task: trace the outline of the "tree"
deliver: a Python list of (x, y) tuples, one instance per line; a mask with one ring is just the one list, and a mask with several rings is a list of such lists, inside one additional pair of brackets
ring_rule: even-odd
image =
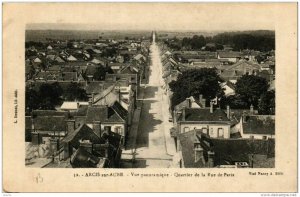
[(177, 81), (172, 81), (169, 85), (171, 89), (174, 93), (172, 99), (172, 108), (181, 102), (189, 96), (193, 96), (198, 97), (201, 93), (205, 99), (206, 98), (208, 102), (216, 97), (216, 96), (220, 97), (224, 94), (219, 84), (223, 80), (217, 75), (216, 69), (208, 68), (203, 68), (199, 69), (193, 69), (185, 71), (179, 76)]
[(63, 95), (63, 97), (66, 99), (64, 100), (73, 101), (77, 100), (82, 101), (87, 101), (88, 98), (85, 90), (80, 87), (78, 83), (71, 83), (66, 90)]
[(236, 93), (240, 96), (243, 101), (247, 103), (247, 104), (249, 108), (251, 104), (255, 107), (257, 107), (260, 96), (267, 91), (269, 87), (268, 82), (264, 78), (252, 75), (244, 75), (239, 79), (237, 80), (236, 85)]
[(100, 81), (105, 80), (106, 73), (112, 74), (113, 72), (111, 68), (109, 67), (105, 67), (101, 66), (97, 68), (96, 73), (95, 71), (93, 78), (95, 79), (93, 80), (98, 80)]
[(35, 90), (28, 87), (26, 87), (25, 104), (26, 110), (28, 110), (28, 112), (32, 112), (31, 111), (39, 108), (40, 98), (37, 91), (35, 91)]
[(258, 113), (264, 115), (275, 115), (275, 91), (273, 90), (266, 92), (261, 95), (260, 100), (258, 106)]
[(220, 103), (221, 101), (221, 107), (222, 109), (226, 109), (226, 106), (228, 105), (231, 107), (229, 108), (236, 109), (244, 109), (248, 108), (248, 104), (242, 100), (240, 96), (238, 95), (231, 95), (227, 97), (222, 97)]
[(41, 100), (40, 101), (40, 108), (43, 109), (54, 109), (56, 105), (62, 104), (61, 103), (62, 99), (61, 98), (63, 91), (59, 84), (56, 82), (52, 84), (46, 84), (48, 83), (43, 84), (40, 86), (38, 94)]

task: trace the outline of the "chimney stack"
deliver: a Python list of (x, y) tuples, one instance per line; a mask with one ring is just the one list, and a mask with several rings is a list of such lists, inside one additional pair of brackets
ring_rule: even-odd
[(199, 96), (199, 102), (201, 103), (202, 102), (203, 96), (201, 93)]
[(96, 133), (100, 138), (102, 136), (101, 127), (101, 122), (99, 121), (94, 121), (93, 123), (93, 127), (94, 133)]
[(182, 109), (182, 120), (185, 121), (186, 112), (184, 111), (186, 110), (185, 107)]
[(253, 115), (254, 113), (254, 108), (252, 104), (251, 103), (250, 110), (250, 115)]
[(173, 111), (173, 123), (176, 124), (177, 118), (176, 113), (177, 115), (175, 108)]
[(186, 98), (187, 108), (191, 108), (191, 102), (190, 98)]
[(54, 155), (57, 150), (58, 150), (59, 144), (59, 140), (54, 137), (52, 138), (50, 138), (50, 155)]
[(211, 100), (210, 105), (210, 113), (213, 113), (213, 102)]
[(230, 107), (231, 106), (227, 105), (227, 117), (229, 120), (231, 115), (230, 114)]
[(212, 151), (208, 151), (208, 158), (207, 167), (211, 168), (214, 167), (214, 152)]
[(105, 157), (108, 158), (108, 151), (109, 145), (109, 141), (110, 140), (106, 139), (105, 148)]
[(95, 96), (94, 92), (92, 92), (92, 103), (94, 103), (94, 96)]
[(203, 149), (200, 144), (201, 143), (198, 143), (194, 142), (194, 151), (195, 161), (194, 161), (195, 163), (199, 161), (200, 160), (204, 161), (203, 150)]
[(204, 99), (202, 94), (200, 94), (199, 97), (199, 101), (203, 108), (207, 107), (206, 106), (206, 99)]
[(66, 120), (67, 124), (67, 133), (72, 133), (75, 129), (75, 120)]

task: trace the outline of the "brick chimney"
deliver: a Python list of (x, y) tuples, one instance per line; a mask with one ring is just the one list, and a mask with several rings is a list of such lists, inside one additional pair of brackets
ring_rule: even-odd
[(173, 111), (173, 123), (176, 124), (177, 120), (177, 114), (175, 108)]
[(182, 121), (185, 121), (186, 114), (186, 110), (185, 106), (182, 110)]
[(90, 99), (88, 102), (89, 106), (91, 107), (93, 104), (92, 100)]
[(106, 139), (105, 148), (105, 157), (108, 158), (108, 151), (109, 145), (109, 141), (110, 140)]
[(31, 132), (32, 140), (31, 140), (33, 145), (39, 145), (41, 141), (41, 137), (39, 133), (37, 132)]
[(94, 121), (93, 123), (93, 127), (94, 133), (96, 133), (98, 137), (101, 137), (102, 136), (101, 127), (101, 122), (99, 121)]
[(231, 115), (230, 112), (230, 107), (231, 106), (227, 105), (227, 117), (229, 120)]
[(54, 138), (50, 138), (50, 155), (53, 155), (58, 149), (59, 143), (58, 139)]
[(200, 160), (204, 161), (203, 149), (200, 144), (199, 142), (194, 142), (194, 149), (195, 161), (194, 161), (195, 163), (199, 161)]
[(250, 115), (253, 115), (254, 113), (254, 107), (251, 103), (250, 110)]
[(216, 154), (212, 151), (208, 151), (208, 156), (207, 167), (210, 168), (214, 167), (214, 154)]
[(210, 113), (213, 113), (213, 102), (211, 100), (210, 105)]
[(187, 108), (191, 108), (191, 99), (190, 98), (186, 98)]
[(75, 120), (66, 120), (67, 128), (67, 133), (72, 133), (75, 129)]
[(199, 101), (203, 108), (205, 108), (206, 104), (206, 99), (204, 99), (202, 94), (200, 94), (199, 97)]
[(94, 99), (95, 94), (96, 93), (92, 92), (92, 97), (91, 100), (93, 104), (95, 100)]

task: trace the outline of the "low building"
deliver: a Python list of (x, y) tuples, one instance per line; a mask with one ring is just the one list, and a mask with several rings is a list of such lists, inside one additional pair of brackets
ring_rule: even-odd
[(197, 129), (202, 129), (204, 134), (205, 133), (208, 135), (213, 138), (230, 138), (230, 125), (231, 125), (230, 121), (227, 116), (227, 115), (223, 110), (219, 109), (215, 109), (213, 108), (213, 104), (211, 101), (210, 108), (184, 108), (176, 114), (177, 118), (177, 129), (179, 134), (182, 133)]
[(240, 131), (242, 138), (259, 139), (265, 139), (263, 140), (270, 139), (275, 139), (275, 115), (246, 115), (241, 118), (240, 123)]

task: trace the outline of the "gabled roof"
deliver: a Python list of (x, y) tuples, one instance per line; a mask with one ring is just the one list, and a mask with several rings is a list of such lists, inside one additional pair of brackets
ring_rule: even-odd
[[(189, 102), (194, 102), (200, 107), (198, 108), (203, 108), (203, 106), (192, 96), (189, 97), (174, 107), (175, 110), (178, 111), (183, 109), (184, 108), (188, 108), (189, 106)], [(188, 101), (189, 100), (191, 101)]]
[(75, 148), (79, 148), (80, 144), (79, 140), (88, 140), (92, 143), (94, 144), (97, 143), (104, 143), (104, 140), (99, 137), (98, 134), (94, 133), (93, 129), (92, 129), (85, 124), (83, 124), (81, 125), (71, 133), (68, 133), (66, 137), (60, 142), (65, 143), (71, 143), (71, 145)]
[(127, 114), (127, 111), (119, 104), (115, 104), (119, 102), (115, 102), (111, 107), (103, 106), (89, 106), (87, 112), (86, 119), (86, 123), (93, 123), (94, 121), (107, 122), (112, 122), (125, 123)]
[(138, 54), (133, 58), (136, 60), (141, 60), (139, 59), (145, 60), (146, 59), (145, 56), (141, 55), (143, 54)]
[(128, 65), (126, 66), (119, 71), (119, 73), (124, 74), (137, 74), (138, 73), (138, 69), (135, 67), (131, 65)]
[(104, 62), (95, 58), (91, 61), (91, 63), (104, 65)]
[(93, 103), (97, 105), (103, 105), (112, 106), (116, 100), (117, 101), (119, 98), (119, 94), (115, 91), (115, 87), (116, 86), (112, 85), (110, 86), (94, 96), (94, 100)]
[(108, 107), (106, 106), (89, 106), (87, 110), (86, 121), (88, 123), (93, 123), (94, 121), (98, 121), (102, 122), (107, 121), (109, 117), (108, 112)]
[(239, 70), (243, 69), (242, 70), (246, 67), (248, 68), (252, 68), (254, 70), (260, 70), (260, 66), (257, 64), (249, 61), (243, 60), (240, 61), (236, 63), (231, 66), (228, 67), (227, 70)]
[(63, 103), (60, 108), (63, 109), (72, 110), (76, 110), (78, 105), (80, 106), (81, 105), (88, 105), (88, 102), (78, 102), (70, 101), (67, 101), (63, 102)]
[(77, 60), (74, 56), (70, 55), (71, 56), (67, 57), (67, 60), (70, 61), (77, 61)]
[[(249, 162), (249, 154), (251, 155), (255, 154), (262, 155), (267, 155), (270, 157), (274, 157), (273, 153), (274, 153), (275, 148), (274, 144), (274, 140), (266, 140), (244, 139), (221, 139), (209, 138), (211, 144), (210, 145), (211, 150), (215, 153), (214, 156), (214, 164), (215, 166), (220, 165), (234, 165), (236, 161), (237, 162)], [(203, 145), (204, 150), (208, 152), (207, 147), (206, 149)], [(203, 139), (201, 137), (200, 141)]]

